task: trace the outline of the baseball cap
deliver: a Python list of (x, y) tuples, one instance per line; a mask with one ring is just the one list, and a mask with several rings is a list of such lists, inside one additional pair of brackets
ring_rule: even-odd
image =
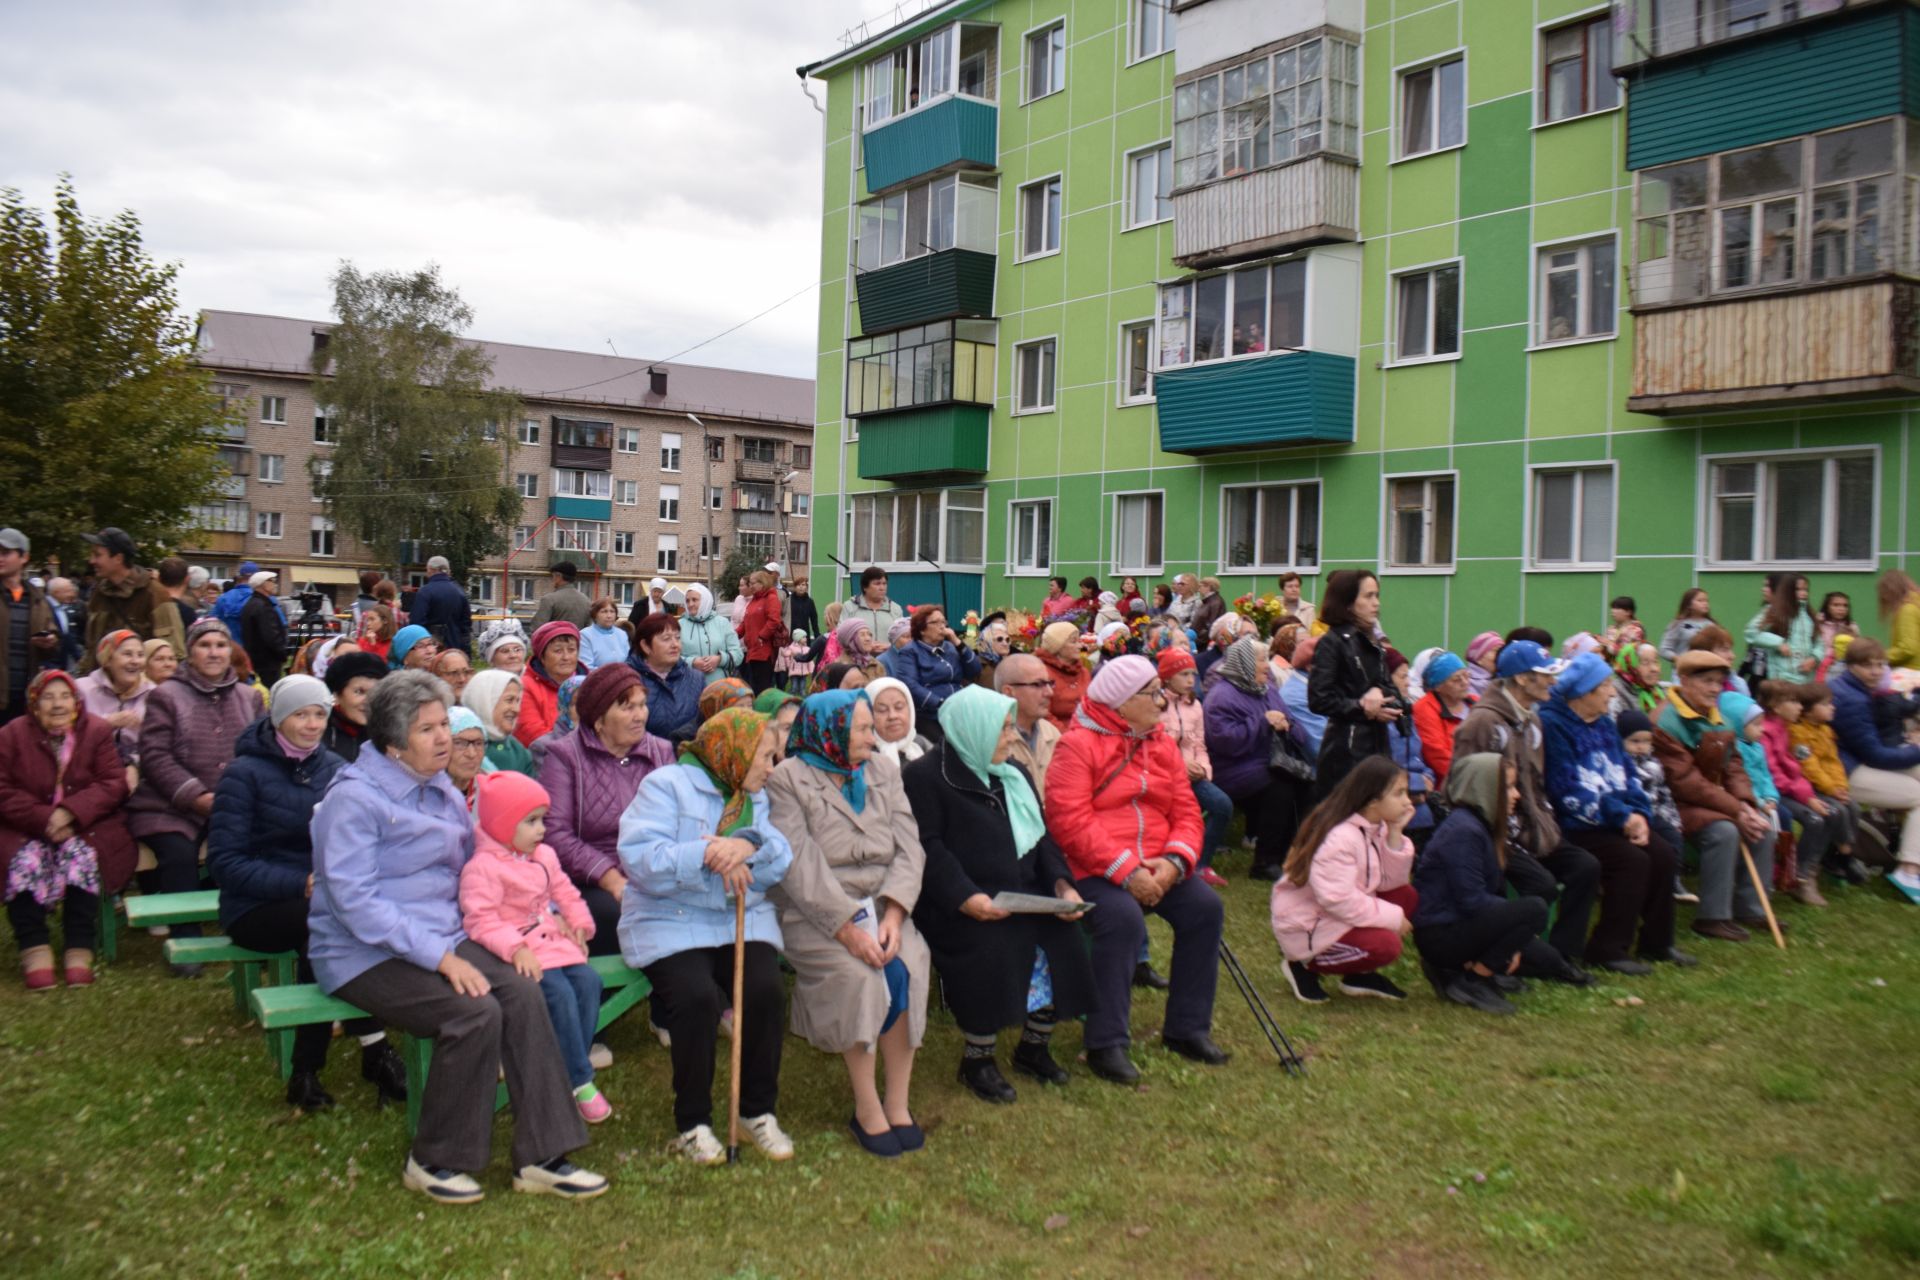
[(27, 555), (30, 551), (30, 540), (18, 530), (10, 527), (0, 528), (0, 547)]
[(247, 560), (242, 562), (238, 568), (236, 577), (249, 578), (255, 573), (259, 571), (259, 567), (255, 561)]
[(136, 556), (135, 545), (131, 537), (121, 528), (108, 526), (97, 533), (82, 533), (83, 539), (91, 544), (103, 547), (111, 553), (120, 555), (130, 564)]
[(1495, 674), (1502, 679), (1528, 673), (1558, 675), (1565, 669), (1566, 663), (1553, 659), (1536, 641), (1520, 640), (1507, 645), (1501, 650)]

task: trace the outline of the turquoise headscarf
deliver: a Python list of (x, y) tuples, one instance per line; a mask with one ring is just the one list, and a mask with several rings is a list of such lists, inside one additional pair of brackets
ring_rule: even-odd
[(854, 813), (863, 813), (867, 796), (864, 764), (854, 765), (849, 761), (848, 745), (852, 718), (856, 704), (868, 701), (865, 689), (829, 691), (815, 694), (805, 699), (790, 731), (788, 753), (823, 771), (840, 776), (843, 794)]
[(999, 780), (1005, 796), (1017, 853), (1023, 857), (1047, 833), (1040, 806), (1026, 775), (1012, 762), (991, 762), (1003, 730), (1017, 706), (1011, 697), (971, 684), (948, 698), (937, 713), (946, 743), (984, 785)]
[(430, 633), (425, 627), (416, 624), (401, 628), (394, 636), (389, 649), (389, 664), (391, 670), (402, 670), (406, 656), (420, 640), (428, 638)]

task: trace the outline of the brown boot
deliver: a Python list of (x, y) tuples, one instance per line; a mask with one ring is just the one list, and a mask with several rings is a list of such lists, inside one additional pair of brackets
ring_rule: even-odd
[(1817, 887), (1814, 878), (1809, 877), (1798, 880), (1786, 891), (1796, 900), (1810, 907), (1824, 907), (1829, 904)]
[(1732, 942), (1746, 942), (1750, 936), (1747, 931), (1729, 920), (1713, 920), (1696, 918), (1691, 925), (1693, 933), (1703, 937)]

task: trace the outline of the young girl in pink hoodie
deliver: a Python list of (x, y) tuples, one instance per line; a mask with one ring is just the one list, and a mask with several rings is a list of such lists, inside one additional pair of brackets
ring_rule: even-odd
[(544, 838), (550, 795), (539, 783), (522, 774), (502, 770), (476, 777), (476, 850), (461, 874), (459, 898), (466, 936), (540, 985), (581, 1117), (591, 1124), (610, 1117), (611, 1105), (596, 1088), (589, 1053), (600, 1004), (602, 980), (587, 962), (585, 944), (595, 933), (591, 913)]

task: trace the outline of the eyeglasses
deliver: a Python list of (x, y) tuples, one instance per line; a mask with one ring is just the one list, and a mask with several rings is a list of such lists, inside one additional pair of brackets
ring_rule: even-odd
[(452, 740), (451, 746), (455, 750), (459, 750), (476, 752), (484, 751), (486, 745), (485, 741), (476, 742), (456, 738)]
[(1054, 686), (1051, 680), (1044, 679), (1042, 680), (1021, 682), (1017, 681), (1006, 682), (1005, 688), (1014, 689), (1050, 689)]

